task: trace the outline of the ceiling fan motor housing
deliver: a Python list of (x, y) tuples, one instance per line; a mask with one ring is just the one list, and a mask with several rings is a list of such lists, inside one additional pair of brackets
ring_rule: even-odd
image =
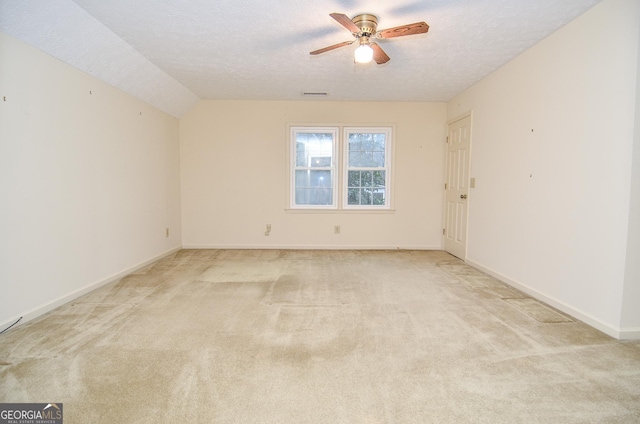
[(378, 21), (376, 16), (371, 14), (361, 14), (352, 18), (352, 22), (359, 28), (362, 36), (368, 37), (374, 35), (376, 31)]

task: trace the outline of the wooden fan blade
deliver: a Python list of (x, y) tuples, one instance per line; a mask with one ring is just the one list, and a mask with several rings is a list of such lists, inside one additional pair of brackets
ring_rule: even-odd
[(352, 33), (358, 33), (360, 30), (360, 28), (354, 24), (352, 20), (347, 16), (343, 14), (339, 13), (331, 13), (330, 16)]
[(332, 50), (345, 46), (352, 44), (355, 40), (354, 41), (350, 41), (344, 42), (330, 46), (310, 52), (311, 55), (315, 55), (323, 53)]
[(416, 34), (425, 33), (429, 31), (429, 25), (424, 22), (419, 22), (411, 24), (395, 27), (379, 31), (376, 32), (376, 38), (392, 38), (402, 36), (412, 35)]
[(369, 44), (373, 50), (373, 60), (378, 64), (383, 64), (389, 61), (390, 59), (389, 57), (377, 43), (373, 42)]

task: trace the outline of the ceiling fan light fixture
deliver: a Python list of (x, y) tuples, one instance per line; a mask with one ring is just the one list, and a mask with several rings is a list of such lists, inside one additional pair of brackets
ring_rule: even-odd
[(370, 62), (373, 58), (373, 50), (367, 41), (360, 44), (355, 50), (355, 61), (358, 63), (366, 63)]
[(354, 53), (354, 59), (356, 63), (367, 63), (373, 60), (379, 65), (386, 63), (391, 59), (377, 43), (370, 43), (370, 38), (380, 39), (393, 38), (410, 35), (427, 33), (429, 26), (424, 22), (418, 22), (411, 24), (390, 28), (380, 31), (377, 30), (378, 19), (375, 15), (369, 14), (361, 14), (351, 18), (341, 13), (331, 13), (330, 16), (352, 34), (356, 40), (343, 42), (310, 52), (311, 55), (317, 55), (323, 53), (352, 44), (356, 41), (360, 42)]

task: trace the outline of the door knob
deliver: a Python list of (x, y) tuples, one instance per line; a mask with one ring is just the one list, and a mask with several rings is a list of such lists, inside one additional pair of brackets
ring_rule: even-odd
[(467, 195), (465, 194), (463, 194), (461, 195), (460, 196), (461, 199), (466, 199), (467, 197)]

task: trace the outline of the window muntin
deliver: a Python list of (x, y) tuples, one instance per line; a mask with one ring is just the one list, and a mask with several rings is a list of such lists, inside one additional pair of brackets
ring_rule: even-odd
[(391, 128), (344, 128), (346, 144), (345, 149), (346, 162), (345, 173), (346, 187), (344, 203), (344, 208), (389, 208), (389, 193)]
[(295, 164), (292, 168), (292, 185), (291, 208), (337, 208), (336, 193), (336, 158), (337, 128), (308, 128), (294, 127), (291, 131), (293, 160)]

